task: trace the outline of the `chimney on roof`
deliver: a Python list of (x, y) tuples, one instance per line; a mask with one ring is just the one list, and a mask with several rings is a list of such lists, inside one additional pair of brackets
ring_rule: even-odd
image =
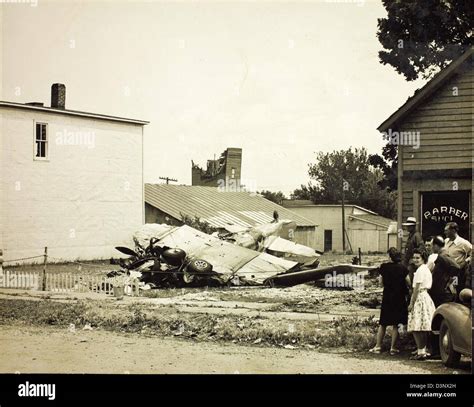
[(52, 85), (51, 90), (51, 108), (61, 109), (65, 109), (66, 91), (65, 84), (56, 83)]

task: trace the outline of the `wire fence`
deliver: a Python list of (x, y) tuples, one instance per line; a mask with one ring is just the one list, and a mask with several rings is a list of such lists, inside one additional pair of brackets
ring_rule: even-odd
[(17, 263), (21, 261), (33, 259), (38, 258), (44, 258), (44, 255), (40, 255), (36, 256), (26, 257), (16, 259), (4, 260), (3, 259), (3, 263)]

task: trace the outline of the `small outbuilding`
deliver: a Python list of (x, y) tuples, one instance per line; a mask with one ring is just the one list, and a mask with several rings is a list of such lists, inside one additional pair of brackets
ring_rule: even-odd
[[(364, 252), (386, 252), (389, 246), (396, 245), (396, 230), (389, 228), (393, 221), (365, 208), (352, 204), (347, 204), (344, 206), (346, 241), (346, 250), (357, 252), (359, 248)], [(343, 251), (342, 226), (342, 206), (339, 204), (315, 204), (309, 200), (285, 200), (282, 205), (302, 216), (318, 223), (319, 227), (316, 233), (316, 249), (321, 251), (328, 252), (332, 251), (339, 252)]]

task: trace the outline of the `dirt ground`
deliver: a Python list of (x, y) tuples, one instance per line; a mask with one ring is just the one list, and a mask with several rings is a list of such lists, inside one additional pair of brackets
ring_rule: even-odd
[[(94, 327), (92, 331), (79, 328), (74, 332), (69, 332), (66, 326), (41, 326), (6, 320), (0, 330), (0, 345), (2, 352), (0, 359), (0, 372), (135, 373), (356, 373), (390, 373), (433, 374), (470, 373), (470, 362), (465, 360), (458, 370), (446, 369), (439, 360), (423, 362), (410, 361), (406, 352), (392, 358), (389, 354), (372, 355), (367, 352), (370, 344), (348, 349), (338, 347), (331, 342), (331, 347), (315, 347), (303, 342), (292, 349), (261, 343), (254, 344), (246, 342), (204, 340), (170, 336), (153, 336), (143, 332), (125, 332)], [(179, 318), (194, 320), (203, 316), (221, 318), (232, 324), (230, 317), (260, 320), (260, 332), (271, 332), (272, 327), (289, 326), (298, 333), (300, 328), (316, 325), (317, 330), (326, 332), (332, 321), (342, 318), (378, 319), (380, 311), (381, 289), (376, 279), (367, 277), (362, 290), (344, 290), (323, 288), (310, 284), (286, 288), (249, 287), (164, 289), (146, 291), (139, 297), (125, 297), (120, 301), (106, 294), (66, 292), (42, 292), (30, 290), (0, 289), (0, 301), (53, 302), (67, 305), (85, 302), (96, 311), (116, 316), (127, 312), (131, 306), (138, 306), (148, 314), (167, 315), (179, 313)], [(102, 272), (116, 268), (102, 261), (91, 265), (52, 265), (47, 269), (57, 271)], [(326, 254), (321, 257), (321, 266), (339, 263), (350, 263), (352, 256)], [(386, 260), (384, 255), (363, 256), (363, 264), (377, 265)], [(37, 271), (39, 266), (31, 266), (31, 271)], [(370, 333), (370, 339), (376, 336)]]
[(0, 334), (0, 346), (2, 350), (0, 361), (0, 373), (74, 373), (159, 374), (200, 373), (247, 374), (253, 373), (356, 374), (376, 373), (381, 374), (463, 374), (469, 372), (469, 363), (465, 362), (460, 369), (455, 370), (446, 368), (438, 361), (417, 362), (408, 360), (408, 355), (393, 357), (386, 354), (376, 355), (365, 353), (350, 353), (342, 349), (331, 351), (323, 351), (296, 349), (292, 350), (276, 348), (239, 345), (227, 343), (196, 342), (172, 338), (158, 338), (144, 335), (119, 333), (97, 330), (88, 331), (80, 330), (71, 333), (68, 329), (49, 327), (29, 327), (14, 325), (3, 325)]

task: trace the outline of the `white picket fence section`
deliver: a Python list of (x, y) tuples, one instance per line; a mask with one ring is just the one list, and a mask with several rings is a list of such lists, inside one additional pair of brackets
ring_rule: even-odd
[(113, 294), (113, 286), (117, 284), (115, 278), (108, 278), (103, 276), (93, 275), (77, 275), (70, 273), (46, 273), (46, 291), (59, 292), (92, 292), (109, 294)]
[(40, 277), (39, 273), (27, 272), (4, 270), (0, 270), (0, 287), (5, 288), (12, 288), (35, 289), (41, 289), (41, 284)]
[[(94, 275), (70, 273), (54, 273), (46, 272), (46, 291), (63, 293), (74, 292), (91, 292), (107, 294), (114, 294), (114, 286), (123, 285), (123, 278), (117, 277), (109, 277), (98, 275)], [(25, 272), (14, 270), (0, 270), (0, 288), (10, 288), (42, 290), (42, 278), (43, 276), (41, 272)], [(125, 285), (124, 290), (126, 294), (138, 296), (139, 292), (138, 281), (130, 281)]]

